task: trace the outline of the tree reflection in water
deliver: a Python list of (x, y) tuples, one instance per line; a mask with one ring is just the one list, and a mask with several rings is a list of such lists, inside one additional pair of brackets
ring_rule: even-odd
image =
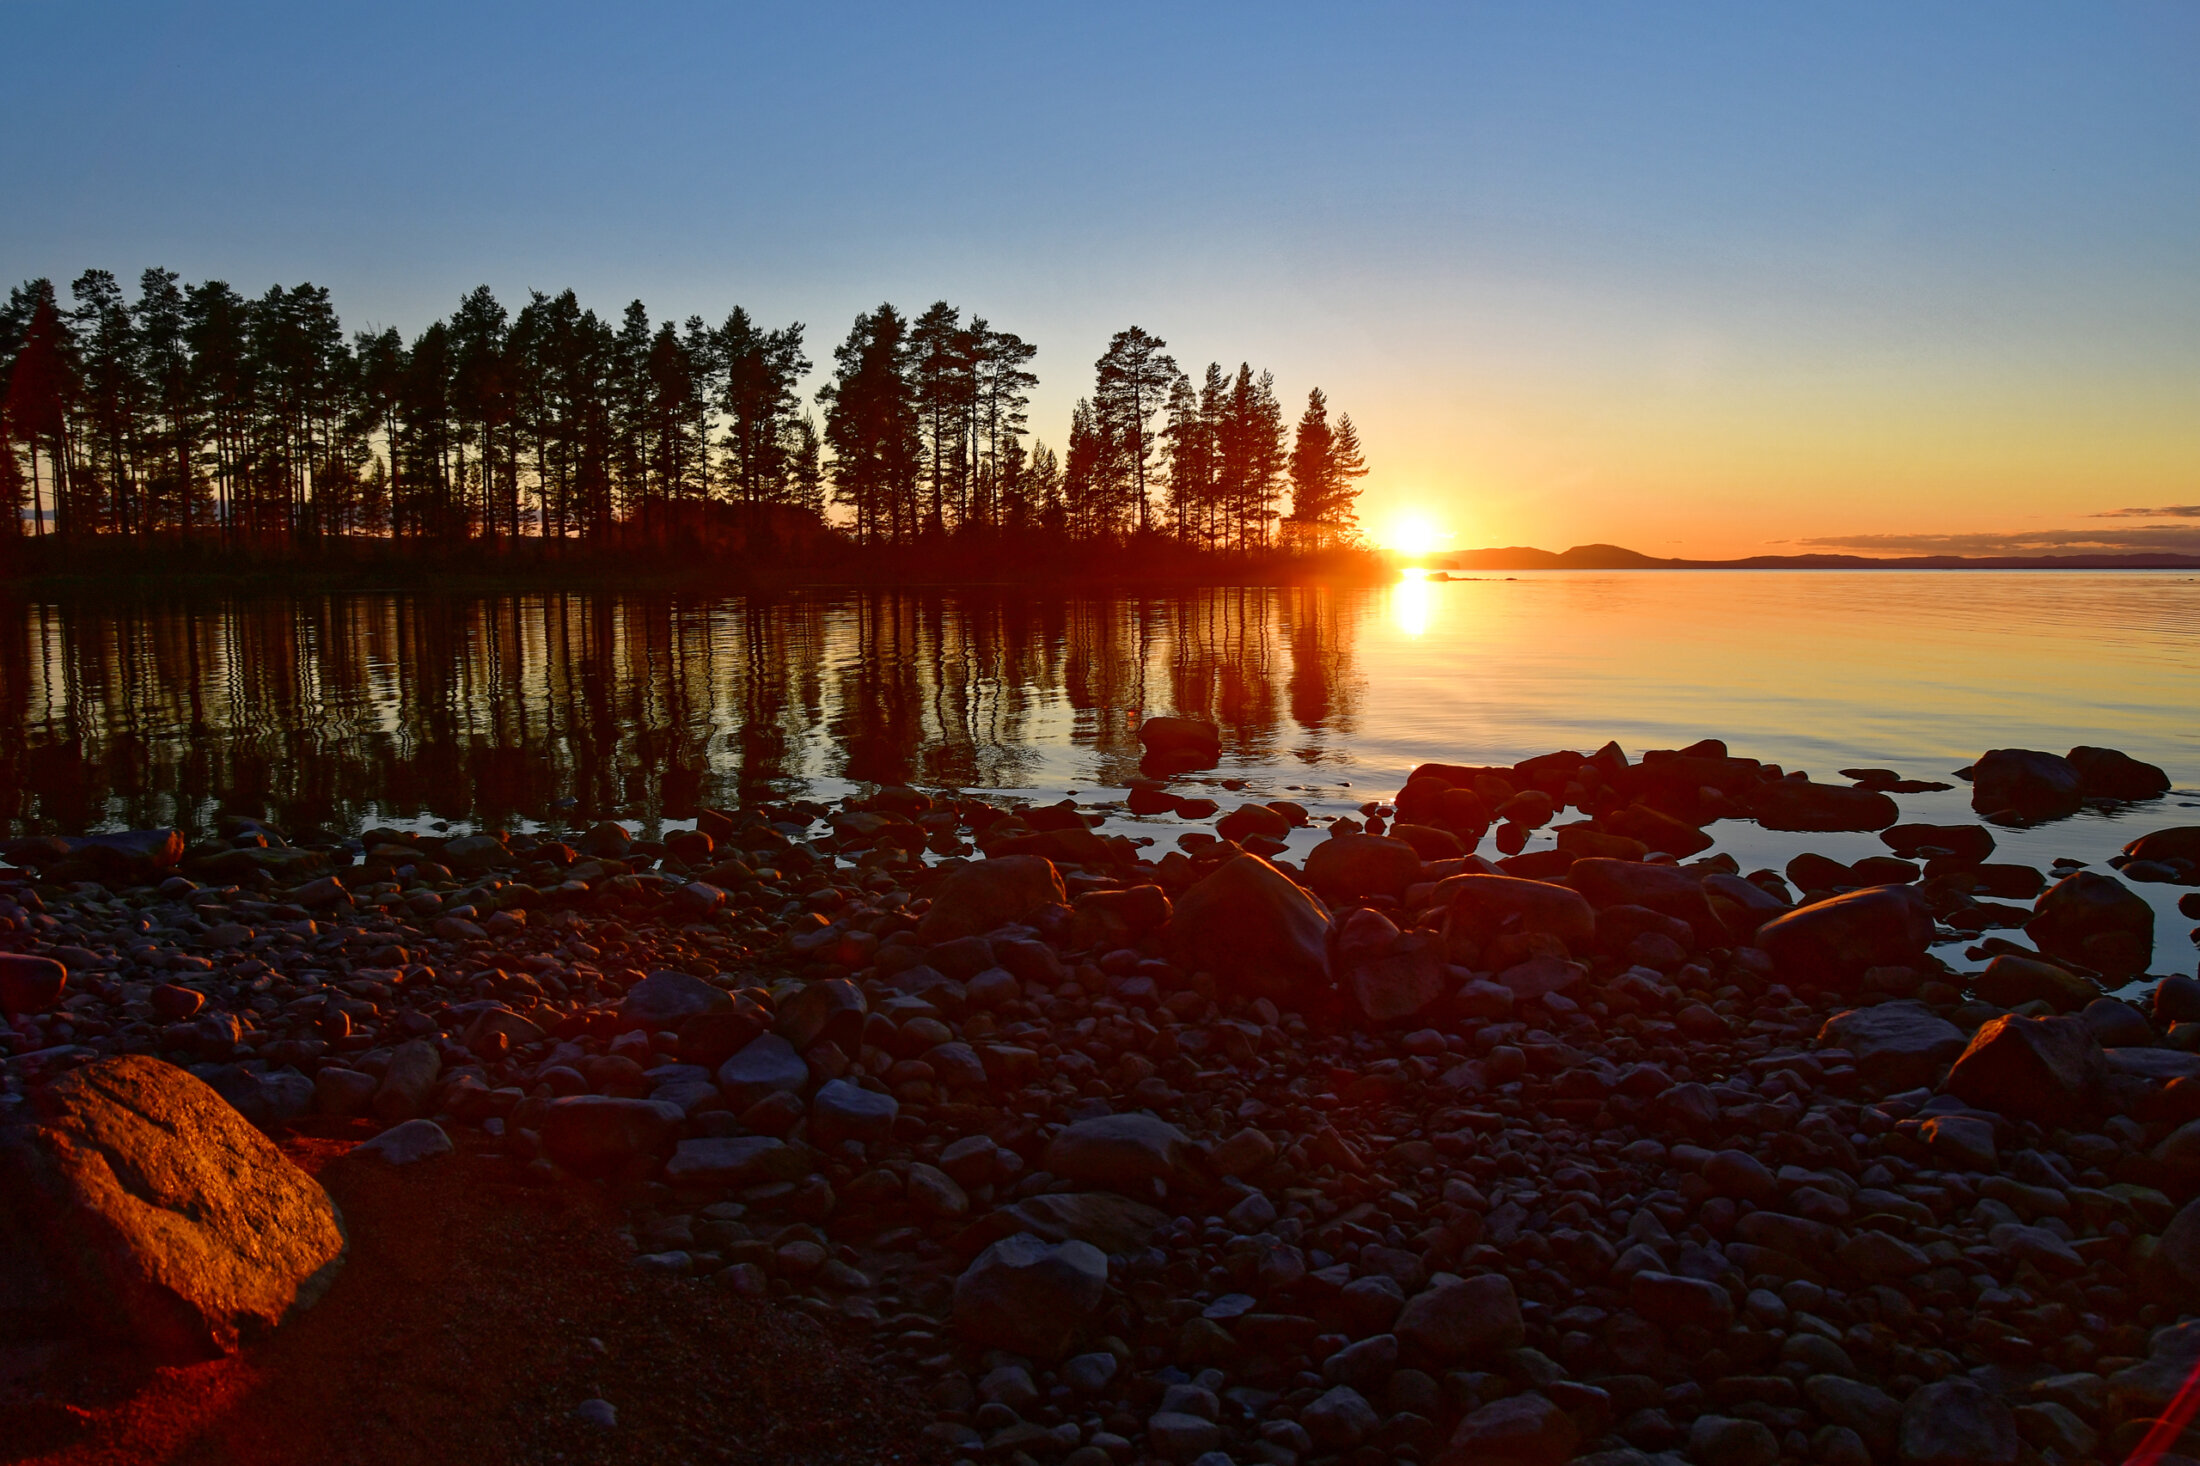
[(1204, 588), (1170, 595), (1049, 598), (979, 593), (830, 593), (769, 598), (563, 593), (476, 597), (368, 593), (136, 602), (18, 602), (0, 609), (0, 823), (10, 834), (173, 822), (199, 832), (222, 810), (259, 814), (291, 827), (356, 830), (375, 820), (427, 817), (491, 825), (615, 814), (644, 822), (834, 779), (1013, 790), (1070, 781), (1119, 786), (1136, 772), (1140, 718), (1165, 711), (1218, 721), (1233, 766), (1321, 764), (1353, 730), (1358, 688), (1351, 645), (1370, 593), (1351, 589)]

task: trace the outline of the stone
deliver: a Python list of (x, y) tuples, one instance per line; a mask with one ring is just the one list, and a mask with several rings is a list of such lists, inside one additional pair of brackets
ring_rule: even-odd
[(1112, 1352), (1097, 1351), (1074, 1356), (1065, 1361), (1059, 1372), (1062, 1381), (1075, 1393), (1089, 1397), (1102, 1393), (1115, 1378), (1121, 1363)]
[(866, 1089), (846, 1079), (836, 1079), (819, 1086), (809, 1105), (810, 1138), (821, 1147), (829, 1150), (848, 1140), (871, 1145), (890, 1138), (900, 1105), (892, 1095)]
[(2079, 1009), (2079, 1015), (2111, 1057), (2111, 1066), (2115, 1068), (2114, 1057), (2119, 1052), (2151, 1053), (2155, 1035), (2146, 1018), (2129, 1004), (2118, 999), (2098, 996), (2090, 999)]
[(969, 1197), (960, 1184), (938, 1168), (918, 1161), (910, 1166), (907, 1181), (907, 1198), (920, 1214), (930, 1218), (949, 1219), (966, 1215), (970, 1209)]
[(1044, 1193), (1024, 1199), (1000, 1214), (1009, 1223), (1049, 1241), (1083, 1241), (1112, 1256), (1143, 1249), (1170, 1221), (1168, 1213), (1107, 1191)]
[(1932, 1084), (1942, 1068), (1962, 1052), (1967, 1042), (1962, 1031), (1921, 1002), (1905, 999), (1837, 1013), (1824, 1024), (1817, 1038), (1820, 1045), (1849, 1051), (1863, 1080), (1883, 1091), (1896, 1092)]
[(12, 953), (0, 955), (0, 1014), (11, 1016), (45, 1012), (59, 1002), (67, 987), (68, 971), (60, 962), (48, 957)]
[(550, 1100), (541, 1131), (545, 1150), (551, 1160), (574, 1171), (589, 1173), (616, 1169), (638, 1160), (656, 1160), (672, 1153), (684, 1115), (676, 1105), (660, 1101), (599, 1095), (571, 1095)]
[(1207, 759), (1207, 764), (1178, 765), (1182, 767), (1210, 766), (1220, 758), (1221, 732), (1216, 724), (1202, 720), (1179, 717), (1154, 717), (1144, 721), (1139, 730), (1138, 739), (1148, 755), (1166, 759), (1193, 757)]
[(405, 1121), (352, 1148), (350, 1154), (374, 1157), (392, 1166), (401, 1166), (455, 1152), (455, 1146), (443, 1128), (432, 1120), (422, 1118)]
[(1282, 1007), (1304, 1010), (1324, 1004), (1331, 991), (1328, 945), (1330, 917), (1306, 891), (1258, 856), (1242, 855), (1227, 861), (1176, 900), (1169, 930), (1178, 958), (1188, 968), (1212, 972), (1226, 994), (1248, 998), (1266, 997)]
[(2161, 1233), (2155, 1254), (2155, 1262), (2182, 1285), (2188, 1297), (2200, 1297), (2200, 1199), (2188, 1203), (2178, 1211)]
[(1781, 831), (1874, 831), (1890, 827), (1900, 818), (1900, 811), (1895, 801), (1885, 793), (1850, 786), (1821, 784), (1801, 779), (1778, 779), (1757, 786), (1750, 799), (1750, 810), (1762, 828)]
[(2072, 1124), (2091, 1107), (2106, 1075), (2107, 1064), (2093, 1031), (2082, 1019), (2065, 1016), (2039, 1019), (2007, 1014), (1982, 1025), (1950, 1069), (1942, 1088), (1968, 1105), (2052, 1127)]
[(1148, 1418), (1146, 1425), (1147, 1439), (1154, 1452), (1167, 1462), (1188, 1463), (1221, 1445), (1221, 1428), (1213, 1421), (1194, 1415), (1177, 1412), (1158, 1412)]
[(1883, 1455), (1892, 1451), (1901, 1425), (1902, 1404), (1874, 1386), (1853, 1379), (1818, 1373), (1805, 1379), (1802, 1392), (1816, 1410), (1834, 1425), (1854, 1431), (1875, 1453)]
[(1928, 847), (1948, 852), (1948, 858), (1966, 866), (1985, 862), (1995, 849), (1996, 841), (1992, 832), (1981, 825), (1941, 825), (1905, 822), (1881, 831), (1880, 838), (1899, 856), (1907, 859), (1920, 856)]
[(2194, 1374), (2200, 1371), (2200, 1321), (2189, 1321), (2161, 1329), (2151, 1337), (2146, 1359), (2107, 1376), (2105, 1415), (2121, 1419), (2159, 1417), (2176, 1400)]
[(393, 1123), (421, 1116), (427, 1111), (442, 1065), (436, 1046), (424, 1039), (413, 1039), (397, 1045), (372, 1102), (372, 1109), (377, 1118)]
[(809, 1171), (801, 1153), (777, 1138), (753, 1135), (732, 1137), (703, 1137), (679, 1140), (664, 1168), (665, 1181), (673, 1186), (731, 1188), (798, 1179)]
[(2112, 876), (2082, 869), (2062, 879), (2040, 896), (2025, 930), (2043, 952), (2070, 958), (2113, 978), (2127, 978), (2145, 969), (2153, 951), (2154, 915), (2146, 900)]
[(1704, 1280), (1645, 1268), (1629, 1280), (1629, 1302), (1636, 1312), (1660, 1326), (1692, 1325), (1720, 1334), (1733, 1322), (1733, 1299), (1723, 1286)]
[(715, 1077), (730, 1106), (738, 1112), (770, 1095), (782, 1092), (799, 1095), (809, 1082), (809, 1068), (792, 1044), (776, 1033), (766, 1033), (754, 1039), (720, 1066)]
[(1898, 1438), (1900, 1459), (1907, 1466), (2002, 1466), (2017, 1459), (2020, 1442), (2011, 1409), (2003, 1400), (1966, 1376), (1952, 1376), (1917, 1388), (1903, 1406)]
[(1471, 967), (1480, 961), (1482, 949), (1500, 934), (1542, 934), (1557, 938), (1570, 953), (1589, 954), (1595, 950), (1595, 912), (1586, 897), (1569, 886), (1508, 876), (1471, 873), (1450, 877), (1439, 884), (1432, 903), (1445, 908), (1445, 938), (1452, 961)]
[(1558, 1466), (1572, 1458), (1580, 1441), (1580, 1430), (1566, 1413), (1542, 1393), (1530, 1392), (1501, 1399), (1476, 1409), (1461, 1420), (1444, 1451), (1435, 1458), (1435, 1466), (1480, 1466), (1484, 1463), (1499, 1463), (1503, 1466)]
[(1780, 1455), (1780, 1445), (1768, 1427), (1759, 1421), (1706, 1413), (1691, 1423), (1688, 1440), (1689, 1458), (1700, 1466), (1774, 1466)]
[(1412, 1297), (1396, 1315), (1395, 1334), (1430, 1354), (1447, 1362), (1493, 1354), (1522, 1345), (1525, 1338), (1524, 1323), (1517, 1296), (1509, 1277), (1491, 1272), (1467, 1279), (1439, 1273), (1426, 1288)]
[(1915, 1246), (1889, 1233), (1870, 1230), (1861, 1230), (1854, 1233), (1836, 1249), (1835, 1258), (1845, 1268), (1867, 1283), (1893, 1282), (1925, 1271), (1931, 1264), (1925, 1253)]
[(639, 1028), (651, 1032), (674, 1029), (679, 1020), (698, 1014), (731, 1010), (734, 1004), (730, 995), (700, 978), (676, 970), (663, 970), (652, 973), (628, 990), (619, 1007), (619, 1024), (625, 1029)]
[(1440, 947), (1423, 933), (1403, 934), (1383, 913), (1364, 907), (1355, 909), (1335, 932), (1333, 965), (1361, 1017), (1377, 1027), (1402, 1023), (1434, 1008), (1450, 994), (1453, 984)]
[(1543, 957), (1531, 959), (1508, 967), (1497, 975), (1496, 982), (1511, 993), (1516, 1003), (1534, 1000), (1578, 986), (1585, 979), (1587, 971), (1582, 964), (1567, 959)]
[(1984, 1118), (1970, 1115), (1940, 1115), (1925, 1119), (1919, 1126), (1917, 1137), (1942, 1163), (1956, 1168), (1986, 1172), (1996, 1169), (1998, 1158), (1993, 1124)]
[(931, 906), (917, 925), (918, 940), (927, 945), (985, 933), (1026, 919), (1047, 906), (1067, 904), (1066, 890), (1053, 863), (1041, 855), (1011, 854), (970, 862), (953, 871), (933, 889)]
[(1232, 1178), (1255, 1174), (1270, 1163), (1277, 1153), (1276, 1144), (1266, 1133), (1248, 1125), (1211, 1150), (1208, 1159), (1209, 1168), (1217, 1177)]
[(1053, 1243), (1027, 1232), (1001, 1239), (983, 1251), (958, 1278), (953, 1293), (953, 1317), (958, 1333), (974, 1343), (1048, 1360), (1059, 1358), (1096, 1310), (1107, 1288), (1107, 1257), (1088, 1243), (1073, 1241)]
[(17, 1314), (0, 1333), (31, 1338), (34, 1326), (88, 1334), (139, 1347), (161, 1360), (179, 1362), (230, 1353), (317, 1299), (331, 1281), (346, 1249), (339, 1216), (327, 1193), (204, 1083), (180, 1069), (142, 1055), (102, 1059), (68, 1073), (34, 1096), (32, 1119), (0, 1142), (0, 1234), (12, 1243), (0, 1261), (0, 1306)]
[(1408, 843), (1385, 836), (1349, 833), (1332, 835), (1312, 848), (1305, 860), (1307, 883), (1329, 902), (1357, 900), (1372, 896), (1398, 897), (1420, 878), (1421, 858)]
[(1999, 1008), (2013, 1008), (2030, 1001), (2045, 1001), (2059, 1012), (2077, 1012), (2102, 996), (2099, 988), (2052, 963), (2004, 953), (1993, 958), (1986, 968), (1971, 980), (1972, 989), (1981, 1000)]
[(2185, 825), (2151, 831), (2126, 844), (2121, 852), (2132, 861), (2165, 862), (2181, 859), (2200, 863), (2200, 825)]
[(1050, 1140), (1043, 1154), (1042, 1168), (1081, 1185), (1135, 1193), (1149, 1191), (1154, 1184), (1181, 1186), (1197, 1174), (1198, 1151), (1183, 1130), (1150, 1114), (1132, 1113), (1099, 1116), (1071, 1123)]
[(806, 1052), (817, 1043), (834, 1043), (849, 1055), (860, 1052), (864, 1020), (868, 1010), (868, 1001), (859, 985), (843, 977), (811, 982), (779, 1004), (774, 1029), (798, 1052)]
[(2200, 1021), (2200, 979), (2178, 975), (2165, 978), (2153, 991), (2150, 1002), (2155, 1024), (2166, 1032), (2173, 1023)]
[(2156, 798), (2168, 793), (2172, 786), (2170, 778), (2163, 769), (2133, 758), (2117, 750), (2098, 747), (2081, 746), (2070, 749), (2065, 759), (2077, 774), (2084, 796), (2132, 801)]
[(1703, 1176), (1712, 1193), (1761, 1207), (1769, 1205), (1777, 1194), (1777, 1179), (1764, 1164), (1748, 1152), (1736, 1149), (1725, 1149), (1712, 1154), (1704, 1164)]
[(1224, 839), (1242, 844), (1248, 837), (1257, 836), (1279, 841), (1288, 835), (1292, 823), (1282, 814), (1263, 804), (1245, 803), (1216, 821), (1216, 832)]
[(1359, 1391), (1349, 1386), (1341, 1385), (1331, 1388), (1306, 1405), (1300, 1412), (1299, 1423), (1317, 1445), (1340, 1451), (1355, 1448), (1374, 1434), (1382, 1422), (1373, 1407)]
[(1866, 971), (1873, 967), (1922, 966), (1935, 929), (1931, 912), (1914, 887), (1878, 886), (1844, 893), (1773, 918), (1759, 929), (1754, 944), (1769, 955), (1781, 980), (1842, 991), (1854, 991)]
[(322, 1065), (314, 1077), (316, 1111), (337, 1118), (346, 1118), (366, 1113), (381, 1083), (372, 1075), (338, 1065)]
[(2011, 816), (2026, 823), (2074, 814), (2083, 804), (2084, 792), (2080, 773), (2063, 757), (2036, 750), (2001, 749), (1988, 751), (1971, 767), (1972, 806), (1982, 817)]

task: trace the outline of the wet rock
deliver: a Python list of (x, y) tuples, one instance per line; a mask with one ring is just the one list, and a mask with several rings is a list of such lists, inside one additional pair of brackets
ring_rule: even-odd
[(1328, 947), (1329, 917), (1309, 894), (1260, 857), (1243, 854), (1226, 862), (1177, 899), (1169, 930), (1181, 961), (1190, 968), (1212, 972), (1230, 993), (1250, 997), (1267, 997), (1281, 1006), (1302, 1009), (1322, 1004), (1330, 991)]
[(1156, 717), (1145, 720), (1139, 730), (1139, 741), (1149, 756), (1169, 760), (1191, 758), (1205, 761), (1178, 767), (1211, 767), (1220, 757), (1221, 732), (1217, 725), (1203, 720), (1178, 717)]
[(2127, 1003), (2114, 998), (2094, 997), (2083, 1005), (2079, 1015), (2092, 1031), (2105, 1050), (2133, 1049), (2142, 1051), (2155, 1042), (2154, 1033), (2143, 1016)]
[(935, 887), (931, 905), (916, 929), (919, 940), (927, 945), (985, 933), (1024, 920), (1047, 906), (1066, 904), (1066, 891), (1053, 863), (1042, 856), (1010, 854), (968, 863), (950, 874)]
[(1461, 1420), (1444, 1452), (1436, 1458), (1436, 1466), (1477, 1466), (1481, 1463), (1502, 1463), (1506, 1466), (1558, 1466), (1572, 1457), (1580, 1441), (1580, 1430), (1559, 1406), (1540, 1393), (1531, 1392), (1502, 1399), (1476, 1409)]
[(1973, 808), (1984, 817), (2009, 816), (2028, 822), (2062, 817), (2076, 812), (2082, 805), (2085, 791), (2078, 771), (2065, 758), (2041, 751), (2006, 749), (1988, 751), (1971, 769)]
[(61, 963), (47, 957), (18, 954), (0, 954), (0, 1013), (10, 1016), (45, 1012), (59, 1002), (67, 987), (68, 973)]
[(776, 1033), (760, 1035), (718, 1068), (716, 1079), (730, 1106), (738, 1112), (778, 1092), (799, 1095), (809, 1082), (809, 1068), (792, 1044)]
[(1451, 1361), (1477, 1357), (1520, 1346), (1524, 1339), (1524, 1325), (1518, 1299), (1509, 1277), (1492, 1273), (1465, 1279), (1441, 1273), (1397, 1312), (1395, 1334), (1440, 1360)]
[(1931, 1084), (1944, 1066), (1961, 1054), (1967, 1042), (1962, 1031), (1921, 1002), (1905, 999), (1837, 1013), (1821, 1028), (1818, 1043), (1851, 1052), (1861, 1077), (1883, 1091), (1894, 1092)]
[(731, 996), (701, 979), (684, 972), (665, 970), (651, 973), (627, 992), (619, 1008), (619, 1019), (626, 1028), (642, 1028), (650, 1032), (673, 1029), (679, 1020), (698, 1014), (730, 1010), (733, 1006)]
[(1899, 1456), (1906, 1466), (2000, 1466), (2017, 1460), (2020, 1441), (2009, 1405), (1967, 1377), (1954, 1376), (1918, 1388), (1904, 1405), (1899, 1432)]
[(1401, 896), (1407, 887), (1420, 879), (1421, 858), (1409, 844), (1386, 836), (1335, 834), (1313, 847), (1305, 861), (1307, 883), (1330, 902), (1364, 899), (1370, 896)]
[(2076, 1012), (2102, 995), (2097, 987), (2051, 963), (2008, 954), (1994, 957), (1985, 970), (1972, 979), (1972, 989), (1982, 1000), (1999, 1008), (2013, 1008), (2030, 1001), (2046, 1001), (2059, 1012)]
[(1148, 1191), (1155, 1185), (1182, 1185), (1196, 1173), (1199, 1153), (1182, 1130), (1148, 1113), (1130, 1113), (1094, 1117), (1068, 1125), (1047, 1144), (1042, 1163), (1046, 1171), (1083, 1185), (1135, 1193)]
[(2172, 782), (2165, 771), (2114, 749), (2080, 746), (2069, 750), (2067, 761), (2078, 777), (2085, 796), (2130, 801), (2157, 798), (2169, 792)]
[(2200, 863), (2200, 825), (2186, 825), (2151, 831), (2126, 844), (2121, 852), (2132, 860), (2164, 863), (2180, 859)]
[(1894, 800), (1884, 793), (1848, 786), (1819, 784), (1799, 779), (1781, 779), (1758, 786), (1749, 805), (1759, 824), (1767, 829), (1783, 831), (1875, 831), (1893, 825), (1901, 814)]
[(134, 1056), (99, 1060), (57, 1080), (37, 1098), (33, 1123), (0, 1146), (0, 1199), (15, 1246), (0, 1264), (0, 1297), (41, 1318), (19, 1319), (11, 1334), (30, 1324), (101, 1335), (174, 1361), (228, 1353), (318, 1297), (331, 1279), (345, 1247), (336, 1210), (326, 1193), (204, 1083), (156, 1059)]
[(2174, 1023), (2200, 1021), (2200, 980), (2179, 975), (2165, 978), (2153, 991), (2150, 1001), (2155, 1023), (2165, 1031)]
[(1921, 966), (1934, 931), (1931, 913), (1914, 887), (1879, 886), (1850, 892), (1799, 908), (1766, 923), (1757, 933), (1755, 945), (1770, 955), (1783, 980), (1846, 991), (1853, 990), (1871, 967)]
[(2043, 951), (2070, 958), (2116, 979), (2143, 971), (2152, 955), (2154, 917), (2146, 900), (2114, 877), (2091, 871), (2078, 871), (2058, 882), (2040, 897), (2024, 930)]
[(392, 1166), (401, 1166), (451, 1153), (456, 1149), (447, 1133), (431, 1119), (416, 1119), (403, 1122), (352, 1148), (351, 1154), (374, 1157)]
[(638, 1160), (655, 1160), (671, 1153), (684, 1115), (676, 1105), (660, 1101), (597, 1095), (573, 1095), (550, 1101), (541, 1131), (544, 1147), (550, 1159), (576, 1172), (595, 1173), (621, 1168)]
[(1880, 837), (1897, 855), (1907, 859), (1922, 856), (1928, 848), (1946, 851), (1948, 858), (1965, 865), (1975, 865), (1987, 860), (1997, 844), (1991, 831), (1980, 825), (1939, 825), (1920, 823), (1907, 823), (1893, 826), (1880, 832)]
[(952, 1309), (957, 1330), (972, 1342), (1045, 1359), (1059, 1358), (1097, 1308), (1107, 1287), (1107, 1258), (1091, 1245), (1075, 1241), (1052, 1243), (1031, 1234), (1019, 1234), (992, 1244), (956, 1280)]
[(2091, 1108), (2108, 1066), (2092, 1029), (2075, 1017), (2032, 1018), (2008, 1014), (1982, 1025), (1950, 1070), (1942, 1088), (1971, 1106), (2051, 1126), (2068, 1125)]

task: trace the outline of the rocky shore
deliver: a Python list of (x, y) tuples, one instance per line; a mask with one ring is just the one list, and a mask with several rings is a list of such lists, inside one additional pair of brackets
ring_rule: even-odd
[[(637, 1266), (810, 1314), (930, 1404), (938, 1459), (1027, 1463), (1698, 1462), (1702, 1465), (2121, 1461), (2144, 1441), (2200, 1458), (2172, 1408), (2200, 1354), (2200, 990), (2190, 950), (2160, 954), (2138, 881), (2200, 886), (2200, 825), (2151, 829), (2108, 869), (1996, 862), (1995, 828), (2163, 796), (2168, 777), (2110, 750), (1991, 751), (1967, 772), (1980, 823), (1903, 825), (1891, 794), (1920, 786), (1882, 769), (1821, 783), (1705, 744), (1631, 759), (1615, 746), (1490, 768), (1432, 763), (1293, 862), (1283, 855), (1308, 812), (1284, 801), (1221, 807), (1171, 777), (1215, 762), (1214, 729), (1160, 718), (1144, 729), (1150, 777), (1105, 802), (1012, 808), (911, 788), (710, 813), (660, 844), (605, 823), (567, 837), (377, 831), (316, 841), (233, 816), (198, 844), (171, 830), (10, 841), (0, 873), (0, 1158), (0, 1323), (15, 1331), (120, 1330), (180, 1353), (235, 1348), (328, 1281), (333, 1248), (312, 1191), (265, 1179), (260, 1137), (307, 1116), (373, 1116), (388, 1163), (433, 1165), (463, 1127), (539, 1183), (581, 1176), (625, 1207)], [(211, 1264), (162, 1272), (144, 1189), (91, 1187), (85, 1154), (155, 1156), (180, 1121), (225, 1162), (154, 1183), (207, 1259), (251, 1250), (252, 1208), (208, 1220), (179, 1198), (250, 1183), (279, 1198), (290, 1255), (256, 1260), (248, 1289)], [(1739, 818), (1797, 835), (1783, 870), (1741, 871), (1706, 827)], [(1807, 849), (1810, 831), (1878, 831), (1887, 853), (1845, 864)], [(574, 1401), (574, 1431), (615, 1430), (619, 1401)], [(88, 1208), (113, 1222), (104, 1250), (63, 1243)], [(1149, 821), (1143, 842), (1094, 828), (1126, 810)], [(1933, 953), (1955, 939), (1984, 970), (1957, 973)]]

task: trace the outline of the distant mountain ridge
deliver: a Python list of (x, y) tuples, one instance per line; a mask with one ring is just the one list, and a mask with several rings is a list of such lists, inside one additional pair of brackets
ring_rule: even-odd
[(1763, 555), (1734, 559), (1655, 558), (1620, 546), (1591, 543), (1555, 553), (1531, 547), (1488, 548), (1428, 557), (1430, 568), (1456, 570), (1643, 569), (2200, 569), (2200, 554), (2146, 553), (1973, 557), (1947, 555), (1883, 558), (1836, 554)]

